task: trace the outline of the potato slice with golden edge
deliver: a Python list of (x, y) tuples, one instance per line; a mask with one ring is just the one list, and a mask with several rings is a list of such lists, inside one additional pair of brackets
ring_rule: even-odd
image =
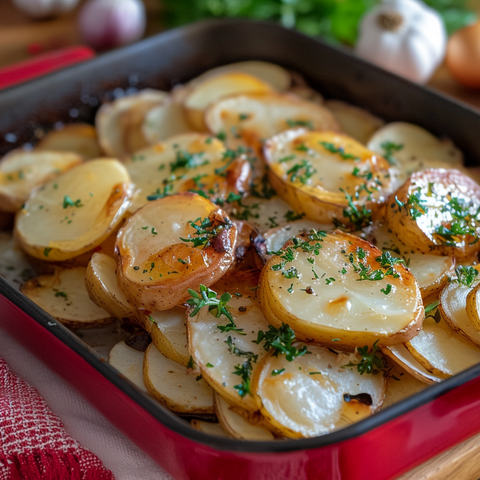
[(404, 244), (393, 232), (387, 225), (377, 221), (367, 228), (367, 234), (365, 238), (383, 251), (390, 251), (391, 255), (402, 259), (415, 277), (418, 283), (423, 298), (427, 298), (430, 295), (442, 289), (455, 272), (455, 261), (454, 257), (443, 256), (417, 253), (410, 247)]
[(217, 135), (225, 135), (226, 143), (230, 148), (236, 148), (241, 145), (246, 145), (252, 148), (258, 155), (265, 140), (288, 129), (296, 127), (307, 127), (313, 130), (319, 130), (340, 131), (338, 124), (331, 113), (324, 107), (315, 103), (302, 99), (292, 94), (284, 93), (265, 93), (261, 94), (244, 94), (222, 99), (209, 107), (205, 114), (205, 121), (209, 131)]
[(95, 123), (97, 131), (99, 143), (105, 154), (120, 159), (127, 155), (132, 153), (148, 144), (143, 135), (142, 130), (143, 121), (145, 116), (150, 109), (160, 104), (168, 98), (168, 93), (156, 90), (149, 89), (145, 89), (136, 94), (120, 98), (110, 103), (103, 104), (96, 114)]
[(411, 396), (425, 389), (427, 386), (398, 365), (394, 364), (392, 369), (389, 372), (389, 376), (386, 380), (387, 384), (385, 399), (382, 405), (382, 409), (386, 408)]
[(215, 423), (199, 420), (193, 419), (190, 423), (193, 428), (197, 430), (210, 435), (223, 437), (232, 438), (232, 437), (219, 423)]
[(125, 165), (136, 188), (134, 199), (130, 211), (135, 211), (150, 200), (168, 195), (185, 191), (201, 191), (203, 196), (207, 196), (221, 204), (227, 201), (230, 194), (237, 197), (239, 192), (247, 191), (250, 173), (250, 167), (246, 158), (231, 151), (227, 151), (222, 143), (217, 139), (209, 136), (196, 133), (173, 136), (164, 142), (139, 151), (125, 161)]
[(115, 368), (125, 377), (138, 387), (138, 388), (147, 393), (148, 392), (143, 380), (143, 372), (144, 352), (139, 351), (126, 345), (124, 341), (121, 341), (114, 346), (110, 352), (108, 360), (110, 364)]
[(440, 382), (442, 379), (429, 372), (426, 368), (415, 359), (403, 343), (397, 345), (387, 346), (382, 349), (382, 353), (390, 358), (394, 362), (401, 367), (418, 380), (423, 383), (428, 385)]
[(0, 232), (0, 275), (8, 282), (16, 288), (19, 288), (21, 284), (35, 276), (35, 274), (31, 267), (31, 266), (23, 252), (16, 243), (12, 235), (6, 232)]
[(372, 346), (377, 340), (379, 347), (404, 342), (419, 333), (424, 315), (419, 288), (413, 275), (401, 264), (387, 253), (383, 253), (371, 244), (352, 235), (337, 231), (327, 234), (320, 232), (306, 235), (285, 246), (280, 253), (269, 260), (263, 269), (260, 287), (260, 298), (263, 312), (269, 322), (277, 328), (282, 322), (289, 325), (299, 336), (337, 348), (348, 348), (364, 345)]
[(404, 122), (393, 122), (386, 125), (376, 132), (369, 140), (367, 147), (377, 153), (391, 159), (392, 163), (400, 166), (411, 161), (432, 160), (447, 162), (454, 168), (463, 165), (463, 155), (455, 146), (451, 141), (446, 139), (440, 140), (424, 129), (416, 125)]
[(135, 315), (132, 307), (128, 302), (122, 290), (119, 288), (116, 275), (116, 263), (113, 257), (102, 253), (94, 253), (89, 263), (86, 271), (85, 282), (88, 293), (92, 301), (105, 310), (113, 317), (118, 318), (131, 317)]
[(262, 256), (265, 260), (269, 260), (273, 256), (267, 252), (276, 252), (281, 249), (287, 241), (291, 240), (294, 237), (303, 233), (308, 233), (313, 229), (317, 231), (329, 231), (333, 229), (333, 225), (320, 224), (308, 219), (299, 219), (286, 224), (283, 224), (275, 228), (269, 230), (263, 234), (263, 239), (259, 236), (260, 240), (256, 242)]
[(102, 153), (98, 142), (95, 128), (87, 124), (80, 123), (76, 124), (70, 124), (64, 125), (61, 129), (48, 132), (42, 139), (35, 148), (35, 151), (49, 151), (72, 152), (77, 154), (86, 159), (91, 159), (100, 157)]
[(480, 250), (480, 224), (476, 218), (477, 212), (480, 208), (480, 186), (468, 177), (456, 170), (432, 169), (413, 174), (407, 182), (388, 199), (386, 210), (386, 222), (393, 232), (407, 245), (417, 252), (452, 256), (464, 260), (470, 258)]
[(363, 144), (365, 146), (375, 132), (386, 123), (366, 110), (344, 102), (336, 100), (327, 100), (324, 106), (331, 111), (339, 124), (343, 132)]
[(207, 127), (204, 118), (204, 112), (209, 105), (217, 101), (223, 97), (234, 95), (250, 93), (256, 93), (260, 94), (272, 92), (272, 87), (267, 83), (254, 76), (245, 73), (237, 72), (228, 72), (209, 78), (193, 86), (191, 90), (186, 97), (183, 104), (187, 118), (191, 125), (198, 131), (206, 131)]
[(305, 85), (298, 85), (289, 87), (288, 92), (292, 93), (301, 98), (320, 105), (324, 105), (325, 103), (323, 96), (317, 91)]
[(117, 274), (120, 286), (129, 300), (141, 311), (167, 310), (182, 303), (189, 295), (187, 289), (199, 290), (200, 284), (211, 285), (223, 275), (234, 261), (237, 232), (236, 227), (219, 207), (203, 197), (193, 193), (185, 193), (166, 197), (149, 203), (136, 212), (118, 232), (116, 247)]
[(18, 149), (11, 152), (4, 157), (0, 163), (0, 211), (13, 213), (19, 210), (28, 198), (34, 188), (42, 184), (55, 177), (60, 173), (80, 164), (83, 160), (75, 153), (47, 151), (42, 152), (34, 151), (26, 151)]
[(323, 347), (307, 345), (310, 354), (297, 357), (289, 363), (283, 354), (277, 357), (270, 355), (261, 362), (252, 382), (252, 386), (261, 403), (261, 412), (266, 419), (286, 436), (295, 438), (312, 437), (325, 434), (371, 415), (381, 406), (385, 395), (385, 378), (381, 375), (361, 375), (354, 369), (342, 367), (349, 362), (345, 355), (338, 355)]
[(254, 227), (261, 233), (263, 233), (284, 223), (296, 218), (302, 217), (294, 211), (290, 205), (272, 191), (267, 198), (261, 198), (251, 195), (241, 200), (241, 203), (234, 203), (231, 213), (232, 218), (249, 222)]
[(222, 426), (232, 437), (245, 440), (258, 441), (263, 441), (274, 440), (275, 438), (271, 431), (266, 428), (259, 423), (259, 415), (250, 415), (250, 417), (255, 418), (258, 422), (255, 424), (250, 422), (243, 416), (238, 413), (215, 391), (214, 398), (214, 402), (215, 412), (219, 421)]
[(218, 75), (228, 73), (239, 72), (252, 75), (269, 84), (275, 89), (281, 91), (286, 90), (289, 86), (291, 82), (291, 77), (289, 72), (278, 65), (272, 63), (261, 61), (244, 61), (225, 65), (208, 70), (189, 82), (189, 85), (196, 85)]
[[(468, 368), (480, 362), (480, 349), (450, 328), (442, 318), (438, 323), (429, 315), (424, 322), (422, 331), (415, 337), (405, 344), (407, 348), (415, 359), (436, 376), (443, 378), (447, 378)], [(433, 310), (430, 315), (435, 315)]]
[[(202, 372), (203, 378), (232, 405), (254, 413), (257, 409), (257, 404), (249, 390), (242, 381), (242, 376), (234, 373), (247, 362), (252, 368), (245, 372), (251, 378), (251, 373), (255, 371), (259, 362), (266, 352), (262, 346), (254, 342), (257, 338), (259, 329), (263, 331), (268, 329), (268, 324), (257, 303), (247, 297), (237, 297), (230, 300), (227, 307), (237, 328), (242, 330), (238, 332), (224, 328), (225, 324), (230, 325), (229, 320), (223, 315), (218, 318), (207, 308), (203, 308), (193, 317), (187, 317), (187, 332), (189, 349), (193, 359)], [(224, 331), (217, 327), (221, 325)]]
[(27, 281), (21, 287), (22, 292), (44, 310), (63, 324), (73, 328), (84, 328), (97, 327), (109, 323), (113, 320), (109, 313), (91, 301), (85, 286), (85, 277), (86, 269), (81, 267), (67, 269), (60, 269), (51, 275), (43, 275)]
[(480, 332), (474, 326), (467, 313), (467, 297), (474, 287), (478, 285), (478, 281), (473, 283), (469, 286), (454, 280), (444, 287), (440, 295), (440, 309), (442, 317), (450, 328), (460, 335), (473, 343), (480, 348)]
[[(348, 136), (330, 132), (308, 132), (302, 128), (282, 133), (268, 140), (265, 144), (264, 152), (266, 161), (269, 167), (269, 178), (273, 187), (280, 196), (298, 212), (303, 212), (309, 218), (320, 223), (331, 223), (333, 218), (347, 222), (359, 223), (353, 210), (365, 206), (372, 209), (384, 201), (389, 191), (389, 166), (386, 160), (378, 156)], [(348, 218), (344, 218), (347, 214), (346, 209), (350, 211)]]
[(112, 159), (100, 159), (88, 162), (69, 170), (32, 193), (22, 210), (17, 213), (15, 231), (22, 247), (28, 254), (46, 261), (63, 261), (80, 255), (103, 243), (120, 224), (124, 217), (132, 195), (129, 174), (121, 163)]
[(141, 127), (143, 135), (148, 144), (152, 145), (164, 140), (175, 135), (190, 132), (192, 128), (186, 119), (183, 107), (180, 103), (175, 102), (171, 99), (167, 99), (161, 104), (150, 109), (145, 116)]
[(177, 413), (206, 414), (213, 414), (213, 391), (203, 379), (196, 376), (196, 374), (188, 374), (186, 368), (174, 361), (169, 359), (156, 349), (155, 344), (150, 344), (145, 353), (143, 370), (144, 382), (147, 389), (158, 401), (171, 410)]
[(480, 333), (480, 293), (479, 295), (480, 287), (480, 283), (468, 293), (466, 301), (466, 312), (474, 328)]
[(154, 324), (151, 328), (151, 332), (152, 340), (158, 350), (170, 359), (186, 367), (190, 360), (190, 353), (187, 346), (186, 323), (186, 312), (184, 308), (177, 307), (169, 310), (152, 312), (149, 316)]

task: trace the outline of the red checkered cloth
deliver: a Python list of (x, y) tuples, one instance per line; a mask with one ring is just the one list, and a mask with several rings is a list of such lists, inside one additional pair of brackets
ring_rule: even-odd
[(51, 411), (45, 401), (34, 388), (13, 374), (5, 361), (0, 358), (0, 480), (114, 480), (113, 474), (105, 468), (99, 459), (67, 434), (61, 422)]

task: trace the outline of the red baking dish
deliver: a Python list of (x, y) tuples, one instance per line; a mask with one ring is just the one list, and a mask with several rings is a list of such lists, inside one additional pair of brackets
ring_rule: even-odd
[[(74, 334), (60, 324), (6, 282), (0, 277), (0, 326), (14, 336), (48, 365), (71, 383), (115, 425), (177, 479), (273, 479), (388, 480), (397, 476), (480, 431), (480, 364), (433, 386), (354, 425), (321, 437), (291, 441), (253, 442), (213, 437), (192, 429), (186, 421), (167, 410), (132, 385)], [(0, 149), (2, 153), (20, 144), (33, 141), (39, 128), (50, 129), (55, 123), (77, 120), (92, 121), (99, 101), (115, 94), (115, 89), (152, 87), (166, 89), (211, 67), (242, 60), (257, 59), (274, 62), (302, 73), (311, 85), (327, 96), (342, 99), (364, 107), (387, 120), (403, 120), (419, 124), (439, 136), (448, 136), (463, 150), (466, 159), (473, 165), (477, 155), (477, 133), (480, 129), (480, 115), (469, 108), (427, 89), (417, 86), (359, 60), (349, 53), (272, 24), (237, 20), (204, 22), (168, 32), (140, 43), (0, 93)]]

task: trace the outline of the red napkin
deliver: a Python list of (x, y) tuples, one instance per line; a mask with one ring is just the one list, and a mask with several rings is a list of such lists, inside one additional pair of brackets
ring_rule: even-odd
[(100, 460), (68, 435), (59, 419), (52, 413), (45, 401), (33, 387), (14, 375), (4, 360), (0, 358), (0, 480), (114, 480), (113, 474), (103, 466)]

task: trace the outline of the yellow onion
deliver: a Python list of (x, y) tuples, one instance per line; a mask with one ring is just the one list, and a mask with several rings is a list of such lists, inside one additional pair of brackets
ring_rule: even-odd
[(446, 63), (448, 69), (452, 76), (460, 83), (468, 87), (476, 88), (480, 88), (480, 21), (459, 30), (449, 39), (447, 48)]

